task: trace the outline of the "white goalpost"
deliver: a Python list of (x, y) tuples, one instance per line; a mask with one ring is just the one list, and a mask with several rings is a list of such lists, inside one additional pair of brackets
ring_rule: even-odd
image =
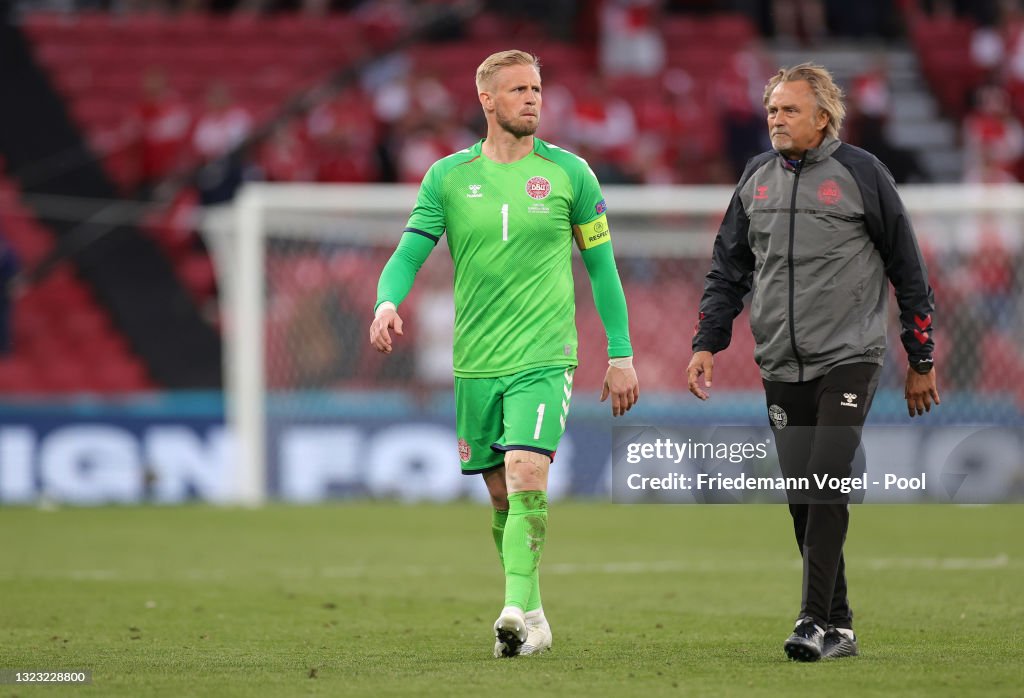
[(224, 347), (224, 375), (226, 379), (226, 416), (234, 441), (237, 502), (255, 506), (265, 501), (267, 494), (266, 472), (265, 385), (264, 318), (265, 306), (263, 276), (269, 214), (337, 213), (360, 214), (409, 210), (416, 197), (416, 187), (332, 186), (253, 183), (245, 186), (235, 199), (233, 229), (215, 228), (213, 249), (221, 285), (221, 297), (226, 300)]
[[(416, 366), (418, 355), (387, 364), (365, 354), (359, 342), (366, 343), (377, 275), (399, 238), (416, 197), (417, 186), (246, 183), (230, 208), (208, 214), (202, 228), (217, 267), (223, 331), (226, 417), (234, 442), (234, 503), (259, 506), (273, 493), (299, 491), (301, 475), (285, 474), (272, 486), (269, 467), (283, 452), (303, 453), (300, 436), (283, 437), (276, 423), (329, 421), (346, 410), (361, 410), (365, 418), (387, 420), (393, 399), (429, 399), (430, 378)], [(661, 364), (649, 360), (646, 299), (670, 293), (679, 295), (665, 299), (662, 312), (674, 326), (673, 350), (677, 356), (687, 355), (686, 333), (694, 321), (699, 293), (717, 226), (732, 194), (732, 187), (631, 187), (605, 186), (617, 258), (629, 301), (635, 347), (650, 388), (670, 395), (678, 392), (668, 355)], [(979, 263), (1000, 271), (1008, 258), (1020, 260), (1024, 235), (1024, 186), (940, 185), (901, 188), (932, 272), (946, 289)], [(1024, 307), (1011, 297), (994, 304), (1006, 335), (1024, 340)], [(436, 265), (435, 280), (424, 282), (442, 298), (451, 263), (446, 251), (437, 250), (425, 266)], [(577, 301), (582, 337), (591, 320), (580, 316), (593, 304)], [(1023, 287), (1019, 265), (1011, 268), (1013, 289)], [(950, 324), (939, 318), (944, 343)], [(336, 448), (358, 448), (339, 438)], [(339, 481), (344, 479), (343, 465), (336, 465)], [(421, 340), (443, 344), (442, 338)]]

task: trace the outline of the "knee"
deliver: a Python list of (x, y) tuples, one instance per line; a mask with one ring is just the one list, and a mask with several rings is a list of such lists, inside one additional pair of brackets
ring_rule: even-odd
[(550, 457), (535, 452), (522, 450), (514, 450), (506, 453), (505, 458), (505, 464), (507, 488), (509, 492), (530, 491), (547, 491), (547, 479)]
[(490, 499), (493, 508), (500, 511), (505, 511), (509, 509), (508, 497), (508, 493), (504, 468), (497, 470), (488, 472), (483, 475)]

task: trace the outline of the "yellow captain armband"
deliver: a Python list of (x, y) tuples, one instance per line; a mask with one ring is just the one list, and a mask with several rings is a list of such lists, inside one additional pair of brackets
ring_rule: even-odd
[(573, 233), (580, 251), (590, 249), (605, 243), (610, 242), (610, 232), (606, 215), (602, 214), (597, 218), (590, 222), (582, 225), (573, 225)]

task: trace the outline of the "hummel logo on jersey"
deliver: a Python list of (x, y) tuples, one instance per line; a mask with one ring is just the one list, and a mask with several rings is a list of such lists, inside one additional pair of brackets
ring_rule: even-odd
[(841, 406), (854, 407), (858, 406), (856, 402), (857, 398), (857, 394), (853, 393), (844, 393), (843, 395), (844, 401), (839, 402)]
[(472, 184), (467, 186), (470, 191), (466, 198), (482, 198), (483, 195), (480, 193), (483, 185), (477, 184)]
[(757, 186), (757, 192), (753, 198), (756, 200), (767, 200), (768, 198), (767, 191), (769, 187), (761, 185), (763, 186)]

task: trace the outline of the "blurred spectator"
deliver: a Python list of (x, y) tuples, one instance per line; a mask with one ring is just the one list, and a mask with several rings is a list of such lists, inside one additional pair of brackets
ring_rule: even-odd
[(249, 135), (252, 125), (252, 117), (247, 108), (234, 102), (227, 84), (218, 80), (212, 84), (207, 93), (205, 112), (197, 120), (193, 136), (193, 148), (202, 159), (209, 160), (220, 156), (237, 146)]
[(639, 184), (640, 180), (635, 172), (628, 172), (619, 161), (609, 158), (587, 145), (587, 142), (581, 142), (577, 147), (576, 154), (586, 161), (600, 182), (615, 185), (630, 185)]
[(772, 0), (773, 33), (776, 39), (790, 44), (819, 45), (827, 34), (824, 5), (823, 0)]
[[(458, 120), (442, 116), (449, 110), (440, 108), (440, 104), (432, 106), (422, 98), (421, 91), (416, 88), (410, 110), (392, 133), (398, 181), (410, 183), (418, 183), (432, 163), (449, 153), (469, 147), (479, 140), (478, 136)], [(437, 81), (436, 88), (443, 89), (442, 85)], [(479, 107), (473, 109), (473, 113), (479, 113)], [(425, 80), (429, 82), (434, 79), (428, 76)], [(448, 100), (448, 108), (452, 103)], [(449, 93), (445, 91), (446, 99)]]
[(657, 25), (658, 0), (608, 0), (600, 5), (600, 54), (602, 70), (607, 77), (622, 75), (649, 76), (658, 74), (665, 65), (665, 49), (663, 37)]
[(545, 82), (543, 88), (543, 116), (539, 134), (544, 140), (562, 143), (570, 150), (576, 147), (578, 140), (573, 128), (572, 116), (575, 111), (575, 99), (572, 92), (564, 83), (556, 82)]
[[(625, 181), (629, 183), (652, 185), (670, 185), (676, 183), (676, 174), (669, 159), (671, 151), (662, 137), (654, 133), (641, 133), (628, 152), (628, 156), (622, 161), (622, 171)], [(606, 181), (599, 177), (599, 181)]]
[(373, 101), (373, 110), (376, 117), (384, 123), (392, 124), (410, 120), (417, 121), (450, 118), (454, 111), (454, 103), (451, 93), (434, 71), (416, 71), (407, 67), (376, 86)]
[(1006, 48), (1003, 36), (998, 28), (990, 26), (977, 26), (972, 31), (969, 51), (971, 62), (981, 70), (988, 81), (997, 81), (1006, 56)]
[(331, 101), (320, 105), (310, 112), (305, 124), (310, 144), (309, 150), (315, 155), (316, 180), (324, 182), (367, 182), (376, 180), (378, 171), (375, 150), (376, 137), (373, 112), (365, 95), (360, 90), (349, 90), (335, 96)]
[(764, 87), (773, 70), (768, 68), (758, 54), (750, 50), (744, 50), (733, 55), (729, 64), (714, 84), (715, 94), (724, 133), (726, 155), (732, 170), (732, 179), (737, 179), (741, 176), (748, 159), (770, 148), (767, 138), (767, 130), (763, 100)]
[(577, 97), (573, 122), (578, 141), (582, 143), (587, 143), (605, 153), (629, 146), (635, 138), (637, 131), (635, 115), (631, 104), (608, 90), (606, 81), (601, 76), (594, 76), (588, 81), (581, 94)]
[[(465, 136), (466, 127), (456, 110), (457, 102), (438, 74), (432, 71), (416, 70), (409, 61), (390, 63), (390, 69), (383, 77), (367, 82), (373, 91), (372, 104), (372, 115), (367, 115), (369, 124), (372, 117), (377, 122), (376, 144), (371, 155), (379, 174), (375, 181), (419, 182), (432, 160), (424, 166), (423, 161), (436, 153), (438, 159), (448, 152), (444, 143), (451, 142), (456, 150), (469, 146), (477, 140), (474, 135)], [(474, 97), (471, 101), (470, 114), (479, 114)]]
[(166, 75), (162, 69), (150, 68), (143, 77), (143, 97), (136, 107), (132, 118), (134, 138), (138, 144), (139, 176), (142, 184), (151, 185), (170, 174), (183, 164), (183, 158), (192, 124), (192, 115), (188, 107), (168, 86)]
[(298, 181), (310, 181), (314, 179), (315, 170), (310, 153), (297, 133), (297, 128), (293, 120), (276, 127), (269, 138), (260, 149), (258, 157), (258, 164), (263, 177), (267, 181), (281, 182)]
[(915, 182), (928, 182), (928, 174), (924, 169), (915, 153), (911, 150), (894, 145), (886, 132), (886, 120), (873, 118), (864, 120), (859, 125), (857, 139), (854, 143), (874, 155), (885, 163), (896, 182), (900, 183)]
[(422, 69), (414, 73), (412, 82), (413, 100), (413, 107), (423, 118), (431, 120), (451, 118), (455, 110), (452, 95), (439, 76), (435, 71)]
[(13, 249), (9, 246), (4, 238), (0, 234), (0, 357), (9, 354), (12, 350), (11, 312), (13, 296), (13, 281), (16, 277), (20, 269), (19, 261)]
[(965, 179), (969, 181), (981, 181), (991, 179), (1000, 172), (1011, 178), (1016, 179), (1021, 156), (1024, 151), (1024, 130), (1018, 120), (1010, 112), (1008, 95), (1001, 87), (990, 85), (980, 88), (977, 94), (977, 105), (966, 117), (963, 128)]
[(891, 95), (888, 82), (888, 70), (884, 54), (874, 60), (873, 65), (867, 70), (854, 77), (850, 91), (850, 100), (853, 113), (850, 115), (856, 119), (874, 119), (883, 121), (889, 117), (891, 106)]
[(410, 0), (375, 0), (371, 2), (362, 2), (355, 10), (354, 14), (359, 17), (367, 37), (371, 44), (382, 45), (394, 41), (407, 26), (412, 19), (416, 17), (415, 4)]
[(851, 83), (849, 105), (850, 109), (847, 132), (847, 141), (865, 149), (884, 162), (898, 183), (927, 181), (928, 177), (915, 154), (911, 151), (894, 145), (886, 133), (891, 110), (891, 94), (889, 86), (887, 65), (883, 56), (875, 60), (871, 68), (854, 77)]
[[(718, 115), (714, 99), (701, 93), (696, 84), (685, 71), (676, 69), (665, 72), (665, 89), (672, 94), (671, 103), (673, 111), (673, 131), (674, 141), (668, 153), (674, 158), (675, 184), (718, 184), (735, 183), (727, 160), (723, 126)], [(763, 120), (762, 127), (767, 128)]]
[(1012, 99), (1013, 106), (1017, 114), (1024, 113), (1024, 8), (1019, 0), (1004, 2), (1002, 6), (1003, 10), (1000, 24), (1003, 34), (1007, 57), (1004, 69), (1003, 79)]
[(452, 151), (447, 147), (437, 131), (433, 128), (428, 126), (421, 126), (405, 136), (402, 141), (398, 156), (398, 167), (399, 181), (407, 183), (418, 183), (433, 163)]
[(231, 199), (244, 177), (243, 173), (248, 164), (243, 153), (234, 151), (250, 133), (252, 122), (251, 116), (246, 108), (233, 102), (226, 83), (218, 81), (212, 84), (208, 91), (206, 109), (197, 121), (193, 136), (193, 147), (196, 153), (205, 163), (197, 180), (201, 201), (205, 205), (219, 204)]

